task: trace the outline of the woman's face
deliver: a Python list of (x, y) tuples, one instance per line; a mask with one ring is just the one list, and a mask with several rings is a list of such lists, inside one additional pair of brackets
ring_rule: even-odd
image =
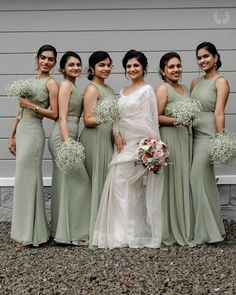
[(197, 53), (197, 61), (199, 66), (203, 71), (208, 72), (213, 69), (214, 69), (215, 65), (215, 64), (217, 61), (217, 56), (214, 57), (209, 51), (204, 48), (200, 49), (199, 49)]
[(56, 62), (56, 60), (53, 51), (43, 51), (39, 56), (37, 59), (38, 69), (40, 72), (45, 73), (49, 73), (51, 69), (55, 66)]
[(138, 58), (133, 58), (129, 59), (126, 65), (126, 72), (131, 80), (135, 80), (142, 79), (143, 77), (143, 69), (142, 64), (136, 59)]
[(165, 79), (168, 83), (168, 80), (175, 83), (179, 81), (182, 75), (182, 66), (181, 62), (178, 58), (174, 57), (170, 59), (165, 66), (164, 71), (161, 71), (163, 76), (165, 76)]
[(104, 79), (108, 78), (109, 74), (110, 76), (112, 65), (111, 60), (108, 58), (107, 58), (102, 61), (96, 64), (94, 70), (94, 76), (95, 76), (100, 79)]
[(65, 65), (64, 70), (64, 75), (65, 77), (74, 78), (78, 77), (81, 73), (82, 69), (82, 66), (80, 60), (78, 58), (74, 57), (70, 56), (72, 57), (69, 57)]

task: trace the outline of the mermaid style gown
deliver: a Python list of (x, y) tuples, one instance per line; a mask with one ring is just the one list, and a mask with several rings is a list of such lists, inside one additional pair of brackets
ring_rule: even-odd
[[(42, 160), (45, 143), (45, 136), (42, 124), (42, 116), (29, 109), (22, 109), (22, 117), (17, 126), (16, 133), (16, 163), (15, 182), (13, 204), (13, 210), (11, 230), (11, 238), (20, 243), (25, 244), (31, 244), (34, 246), (47, 242), (49, 238), (49, 231), (45, 211), (45, 204), (43, 192), (42, 165)], [(34, 78), (29, 80), (37, 90), (37, 95), (32, 101), (45, 109), (49, 107), (49, 97), (46, 85), (49, 78), (43, 79), (38, 79)]]
[(112, 158), (103, 191), (98, 214), (96, 221), (95, 230), (92, 243), (100, 248), (108, 248), (123, 247), (127, 246), (135, 248), (142, 247), (151, 247), (156, 248), (160, 246), (161, 242), (161, 200), (163, 185), (163, 172), (161, 168), (160, 174), (156, 175), (140, 166), (135, 167), (134, 162), (135, 162), (137, 145), (140, 139), (148, 136), (155, 137), (159, 135), (157, 114), (156, 99), (153, 89), (150, 85), (146, 85), (128, 95), (124, 95), (121, 90), (121, 96), (118, 102), (121, 115), (121, 119), (117, 125), (118, 129), (126, 143), (120, 153), (115, 151)]
[[(53, 161), (52, 188), (51, 213), (51, 234), (56, 242), (65, 243), (69, 244), (71, 243), (78, 244), (82, 241), (88, 243), (90, 210), (91, 185), (89, 177), (84, 166), (84, 165), (76, 172), (66, 174), (55, 164), (55, 155), (57, 147), (61, 145), (63, 141), (61, 134), (59, 120), (54, 124), (49, 140), (49, 149), (52, 155)], [(79, 129), (79, 124), (78, 120), (82, 112), (82, 105), (83, 103), (81, 95), (76, 87), (72, 83), (73, 87), (68, 106), (68, 112), (67, 123), (70, 137), (71, 137), (77, 140)]]
[(214, 114), (216, 102), (216, 89), (215, 84), (220, 75), (210, 79), (205, 80), (204, 76), (200, 77), (195, 86), (191, 94), (192, 98), (200, 101), (203, 109), (200, 115), (200, 120), (198, 125), (193, 130), (194, 141), (193, 144), (193, 161), (190, 175), (195, 217), (194, 241), (196, 244), (207, 243), (212, 243), (222, 241), (223, 239), (222, 235), (225, 235), (224, 227), (221, 215), (220, 200), (216, 182), (213, 164), (210, 163), (209, 147), (210, 141), (216, 136), (216, 130)]
[[(163, 233), (162, 242), (167, 245), (178, 244), (183, 246), (186, 245), (192, 245), (194, 223), (193, 208), (190, 184), (190, 171), (192, 159), (192, 128), (168, 126), (161, 126), (160, 129), (161, 137), (164, 142), (168, 144), (170, 151), (170, 162), (167, 167), (164, 168), (164, 188), (162, 201), (163, 223)], [(182, 85), (184, 92), (183, 96), (174, 91), (174, 89), (169, 84), (164, 83), (167, 89), (168, 95), (168, 101), (164, 111), (165, 116), (172, 116), (168, 111), (168, 105), (174, 102), (190, 98), (190, 94), (186, 86)]]
[[(91, 128), (84, 126), (80, 137), (80, 141), (85, 148), (85, 156), (86, 154), (85, 166), (91, 181), (92, 188), (91, 191), (91, 204), (90, 227), (90, 242), (93, 235), (95, 222), (100, 202), (102, 192), (107, 173), (108, 167), (112, 157), (113, 152), (112, 129), (112, 123), (103, 123), (95, 127)], [(115, 95), (113, 90), (107, 85), (101, 86), (93, 82), (90, 82), (96, 86), (99, 92), (99, 100), (106, 98), (114, 99)]]

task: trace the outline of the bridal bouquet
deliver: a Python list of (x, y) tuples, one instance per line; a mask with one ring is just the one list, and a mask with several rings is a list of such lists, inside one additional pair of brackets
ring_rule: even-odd
[(69, 138), (69, 139), (65, 141), (57, 148), (55, 160), (57, 165), (60, 169), (64, 171), (65, 174), (78, 170), (81, 166), (83, 162), (85, 159), (84, 148), (81, 143), (77, 142), (73, 138)]
[(136, 167), (139, 163), (140, 164), (149, 171), (151, 171), (155, 174), (159, 174), (158, 173), (162, 166), (166, 166), (167, 164), (167, 160), (169, 156), (169, 150), (167, 145), (158, 138), (155, 138), (148, 137), (141, 139), (137, 147), (137, 158), (135, 162)]
[(178, 120), (178, 122), (176, 126), (182, 127), (181, 126), (189, 127), (191, 125), (196, 126), (198, 123), (199, 119), (199, 115), (201, 111), (201, 105), (199, 101), (191, 99), (185, 99), (183, 100), (177, 101), (169, 104), (168, 108), (172, 116)]
[(120, 120), (120, 115), (117, 101), (113, 98), (105, 98), (103, 99), (98, 101), (98, 102), (96, 105), (93, 110), (93, 117), (96, 122), (98, 124), (110, 122), (116, 122)]
[(230, 164), (236, 156), (236, 135), (227, 131), (223, 131), (225, 132), (221, 134), (219, 134), (213, 139), (212, 140), (209, 148), (210, 156), (211, 163), (215, 165), (220, 166), (224, 164)]
[(8, 96), (12, 96), (19, 97), (27, 98), (30, 100), (37, 95), (37, 91), (36, 90), (32, 85), (29, 80), (25, 80), (19, 79), (21, 80), (13, 81), (12, 84), (8, 85), (6, 89)]

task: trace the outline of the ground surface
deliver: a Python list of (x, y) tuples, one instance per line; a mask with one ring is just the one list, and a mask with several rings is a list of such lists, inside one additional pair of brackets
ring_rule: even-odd
[(227, 234), (226, 241), (213, 245), (204, 245), (192, 248), (175, 246), (164, 246), (159, 249), (136, 249), (92, 250), (85, 247), (69, 246), (57, 246), (52, 240), (48, 245), (35, 248), (17, 250), (10, 238), (10, 223), (0, 223), (0, 295), (19, 294), (54, 294), (81, 294), (85, 295), (116, 294), (164, 294), (168, 295), (185, 294), (236, 294), (236, 222), (225, 222)]

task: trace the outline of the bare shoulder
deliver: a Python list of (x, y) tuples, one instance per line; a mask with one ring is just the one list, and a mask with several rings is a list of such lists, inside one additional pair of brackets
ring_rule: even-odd
[(228, 81), (224, 76), (220, 76), (216, 81), (216, 86), (229, 86), (229, 82)]
[(88, 84), (85, 89), (84, 91), (84, 95), (94, 96), (98, 96), (99, 94), (99, 92), (97, 88), (94, 84), (90, 83), (92, 84)]
[(155, 90), (156, 95), (167, 95), (167, 89), (165, 85), (164, 84), (160, 84), (162, 85), (157, 86)]
[(47, 86), (59, 86), (59, 84), (54, 78), (50, 77), (47, 81)]

